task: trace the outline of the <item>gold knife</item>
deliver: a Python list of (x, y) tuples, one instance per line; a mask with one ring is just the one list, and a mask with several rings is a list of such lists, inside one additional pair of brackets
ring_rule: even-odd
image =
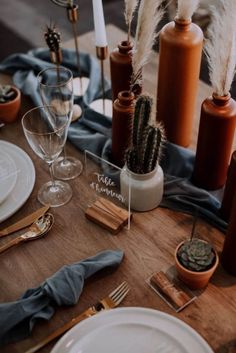
[(12, 233), (22, 229), (32, 224), (35, 220), (43, 215), (47, 212), (50, 207), (50, 205), (47, 205), (35, 211), (29, 215), (25, 217), (19, 221), (8, 227), (2, 230), (0, 230), (0, 237), (3, 237), (8, 235)]

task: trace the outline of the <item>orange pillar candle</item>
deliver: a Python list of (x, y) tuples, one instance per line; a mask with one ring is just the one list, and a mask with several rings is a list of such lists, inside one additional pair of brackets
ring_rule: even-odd
[(157, 105), (157, 120), (163, 122), (166, 134), (168, 140), (176, 144), (186, 147), (190, 144), (191, 140), (193, 121), (195, 110), (195, 104), (198, 86), (201, 59), (203, 42), (203, 34), (201, 28), (189, 20), (176, 19), (164, 26), (160, 33), (160, 48), (158, 78)]
[(132, 49), (133, 45), (127, 41), (122, 41), (118, 46), (118, 47), (113, 50), (110, 55), (110, 67), (111, 79), (112, 93), (112, 97), (113, 103), (117, 98), (120, 91), (130, 90), (131, 80), (132, 75), (133, 71), (132, 66)]
[(213, 93), (212, 97), (207, 98), (202, 104), (200, 122), (198, 137), (196, 156), (193, 174), (193, 182), (198, 186), (210, 190), (215, 190), (221, 187), (225, 184), (232, 147), (235, 129), (236, 117), (236, 103), (229, 94), (225, 96), (219, 96)]
[(120, 167), (123, 167), (124, 163), (125, 152), (131, 143), (133, 123), (134, 103), (134, 94), (129, 91), (123, 91), (118, 93), (118, 97), (113, 104), (112, 130), (112, 159), (114, 163)]

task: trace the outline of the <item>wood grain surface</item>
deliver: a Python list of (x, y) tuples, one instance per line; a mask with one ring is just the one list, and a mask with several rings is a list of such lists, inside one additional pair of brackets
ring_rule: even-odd
[[(72, 307), (59, 307), (50, 322), (43, 322), (38, 324), (33, 331), (32, 335), (27, 339), (0, 349), (1, 353), (20, 353), (28, 349), (74, 316), (79, 314), (98, 299), (105, 296), (120, 283), (125, 280), (130, 284), (131, 290), (121, 306), (138, 306), (152, 308), (168, 313), (184, 321), (196, 330), (209, 344), (216, 353), (236, 352), (235, 344), (236, 332), (236, 278), (229, 275), (219, 266), (208, 287), (204, 292), (197, 292), (199, 298), (181, 312), (177, 314), (159, 297), (148, 287), (146, 280), (152, 273), (172, 267), (174, 263), (174, 250), (178, 243), (191, 235), (192, 217), (188, 215), (161, 208), (145, 213), (134, 213), (130, 231), (124, 229), (117, 235), (113, 235), (86, 219), (84, 213), (88, 198), (88, 190), (85, 186), (86, 180), (84, 172), (80, 177), (70, 182), (73, 190), (73, 198), (67, 205), (51, 210), (55, 217), (55, 225), (46, 237), (33, 242), (26, 243), (12, 249), (0, 255), (0, 303), (18, 300), (24, 291), (37, 286), (64, 265), (79, 261), (102, 250), (109, 249), (122, 249), (125, 253), (124, 260), (118, 269), (112, 272), (106, 271), (89, 279), (86, 283), (78, 304)], [(49, 176), (46, 164), (35, 155), (26, 142), (19, 122), (0, 128), (0, 139), (14, 143), (26, 151), (33, 160), (36, 170), (36, 183), (30, 198), (20, 210), (6, 221), (1, 224), (0, 228), (6, 227), (40, 207), (36, 197), (39, 187), (45, 182), (49, 180)], [(204, 238), (212, 241), (217, 250), (221, 252), (224, 235), (203, 221), (199, 220), (196, 231)], [(153, 54), (153, 58), (147, 68), (147, 74), (145, 84), (146, 89), (155, 96), (157, 54)], [(108, 36), (111, 48), (124, 38), (123, 32), (112, 26), (108, 26)], [(92, 47), (92, 33), (80, 37), (80, 44), (84, 51), (95, 53)], [(198, 113), (200, 103), (211, 91), (210, 87), (201, 82), (199, 84)], [(68, 153), (83, 160), (83, 155), (68, 143)], [(19, 232), (0, 240), (0, 246), (22, 233)], [(25, 98), (22, 113), (32, 104)], [(47, 353), (52, 349), (54, 342), (40, 351)], [(193, 149), (196, 142), (197, 120), (192, 145)], [(1, 80), (10, 80), (7, 76), (1, 76)]]

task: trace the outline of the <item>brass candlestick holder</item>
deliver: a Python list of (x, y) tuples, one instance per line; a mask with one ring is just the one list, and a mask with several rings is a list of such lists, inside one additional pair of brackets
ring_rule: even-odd
[(104, 76), (104, 60), (107, 58), (108, 54), (108, 47), (106, 46), (104, 47), (96, 47), (96, 53), (97, 57), (100, 61), (101, 69), (101, 85), (102, 91), (103, 109), (103, 113), (105, 116), (105, 93)]
[(102, 99), (98, 99), (94, 101), (90, 104), (90, 107), (94, 110), (104, 115), (111, 117), (112, 115), (112, 102), (110, 99), (106, 99), (105, 96), (105, 88), (104, 67), (104, 61), (107, 59), (108, 55), (108, 46), (101, 47), (97, 46), (96, 47), (96, 53), (97, 57), (100, 61), (101, 75), (101, 83)]

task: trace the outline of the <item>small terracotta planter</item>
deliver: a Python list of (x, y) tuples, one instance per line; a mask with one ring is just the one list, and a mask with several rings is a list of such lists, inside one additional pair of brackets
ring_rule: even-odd
[(181, 242), (177, 247), (174, 254), (175, 258), (175, 264), (179, 279), (183, 281), (190, 289), (201, 289), (205, 288), (208, 284), (209, 281), (217, 267), (219, 262), (219, 258), (217, 252), (213, 249), (215, 256), (215, 260), (212, 266), (212, 267), (205, 271), (199, 271), (201, 272), (193, 271), (189, 270), (182, 265), (178, 259), (177, 253), (180, 248), (185, 242)]
[(12, 88), (16, 93), (16, 95), (14, 99), (9, 101), (5, 103), (0, 103), (0, 122), (7, 123), (12, 123), (16, 121), (17, 119), (21, 104), (21, 94), (20, 90), (16, 87), (15, 86), (11, 86)]

